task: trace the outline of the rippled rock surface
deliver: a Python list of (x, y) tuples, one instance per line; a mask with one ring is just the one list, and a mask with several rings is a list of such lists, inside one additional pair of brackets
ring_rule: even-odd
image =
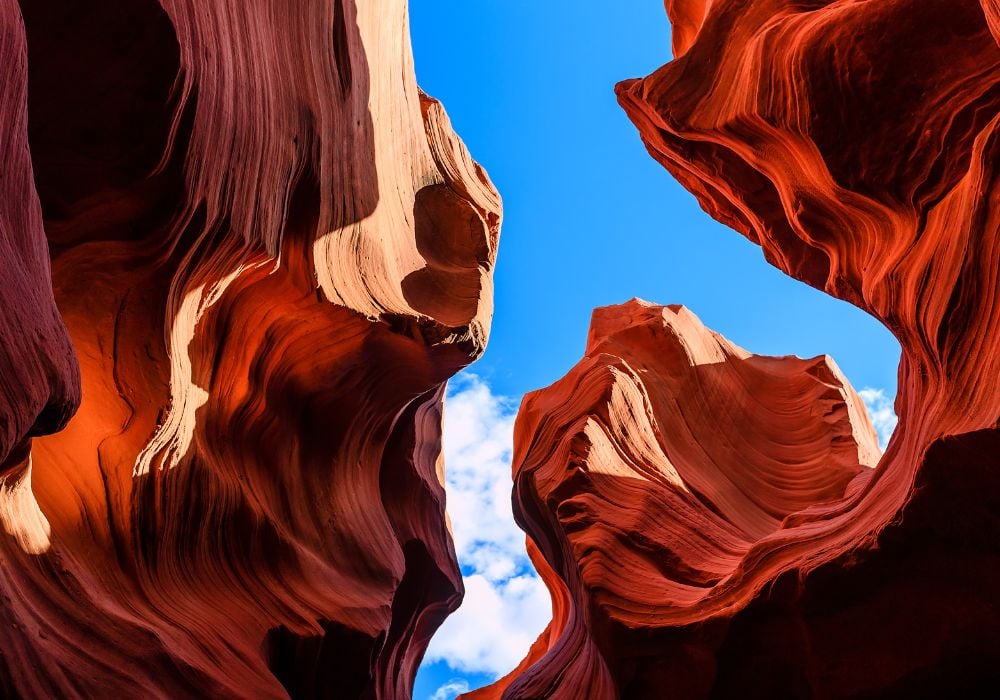
[[(888, 327), (902, 344), (898, 400), (899, 427), (876, 467), (874, 440), (854, 394), (824, 360), (801, 372), (824, 385), (789, 390), (798, 400), (779, 403), (785, 391), (759, 384), (738, 352), (715, 364), (702, 362), (703, 342), (670, 320), (682, 350), (636, 319), (637, 306), (597, 313), (587, 356), (565, 379), (527, 399), (518, 423), (515, 461), (517, 517), (536, 545), (557, 613), (519, 670), (476, 697), (536, 698), (610, 697), (932, 697), (993, 695), (1000, 687), (1000, 544), (1000, 303), (1000, 183), (997, 176), (1000, 110), (1000, 56), (997, 3), (972, 0), (913, 0), (898, 2), (743, 0), (668, 0), (676, 58), (648, 78), (620, 83), (617, 94), (652, 155), (695, 195), (706, 212), (760, 245), (768, 261), (793, 277), (864, 309)], [(609, 314), (621, 328), (614, 343), (606, 340)], [(830, 431), (824, 448), (817, 419)]]
[(440, 436), (443, 383), (485, 349), (492, 309), (492, 272), (500, 220), (500, 201), (484, 172), (470, 159), (438, 103), (419, 92), (414, 79), (405, 0), (306, 0), (300, 3), (212, 0), (1, 0), (0, 5), (0, 111), (6, 123), (0, 137), (0, 239), (6, 247), (0, 291), (0, 438), (5, 460), (0, 485), (0, 695), (22, 697), (408, 697), (417, 664), (433, 631), (461, 599), (462, 584), (444, 514)]

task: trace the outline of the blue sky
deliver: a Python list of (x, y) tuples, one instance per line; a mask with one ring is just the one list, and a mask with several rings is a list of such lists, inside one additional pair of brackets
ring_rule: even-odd
[(418, 82), (425, 91), (443, 101), (456, 130), (489, 173), (504, 198), (504, 223), (496, 272), (495, 317), (488, 352), (450, 389), (445, 438), (449, 489), (491, 515), (484, 524), (471, 516), (452, 513), (466, 582), (475, 592), (433, 645), (414, 692), (417, 699), (450, 700), (463, 684), (473, 688), (492, 680), (522, 642), (545, 623), (533, 577), (520, 544), (521, 535), (504, 518), (509, 510), (509, 427), (522, 393), (553, 383), (581, 358), (592, 308), (640, 297), (656, 303), (685, 303), (710, 327), (751, 351), (764, 354), (832, 355), (852, 382), (881, 414), (883, 426), (891, 426), (899, 347), (888, 331), (861, 311), (787, 277), (765, 262), (759, 248), (712, 219), (646, 152), (633, 126), (617, 105), (612, 87), (618, 80), (646, 75), (670, 58), (670, 31), (661, 0), (624, 0), (613, 5), (525, 0), (411, 0), (411, 28)]

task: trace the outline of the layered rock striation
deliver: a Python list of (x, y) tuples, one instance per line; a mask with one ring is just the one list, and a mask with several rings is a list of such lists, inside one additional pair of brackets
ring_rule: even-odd
[(452, 131), (441, 105), (418, 90), (414, 78), (405, 0), (310, 0), (300, 3), (213, 0), (1, 1), (0, 70), (4, 71), (0, 235), (20, 276), (4, 276), (0, 394), (4, 466), (0, 488), (0, 695), (18, 697), (407, 697), (429, 636), (461, 599), (462, 584), (444, 514), (440, 439), (443, 383), (484, 350), (492, 311), (492, 272), (500, 223), (499, 195)]
[(26, 39), (15, 0), (4, 0), (0, 5), (0, 121), (0, 231), (0, 360), (0, 477), (9, 487), (12, 481), (8, 469), (23, 461), (30, 438), (60, 429), (76, 409), (80, 399), (78, 366), (64, 325), (56, 309), (51, 288), (50, 264), (42, 221), (42, 210), (35, 187), (32, 163), (28, 148), (27, 79), (28, 73)]
[[(854, 394), (826, 361), (748, 360), (713, 336), (709, 342), (682, 311), (634, 304), (597, 312), (586, 358), (564, 379), (527, 399), (517, 425), (515, 513), (546, 562), (541, 571), (554, 596), (555, 620), (517, 671), (477, 697), (915, 697), (995, 693), (1000, 686), (1000, 622), (995, 593), (1000, 582), (1000, 430), (1000, 304), (1000, 183), (997, 172), (1000, 71), (996, 2), (939, 0), (889, 2), (750, 0), (667, 1), (676, 59), (647, 78), (621, 83), (617, 95), (652, 155), (697, 197), (704, 210), (762, 247), (766, 260), (797, 279), (858, 306), (886, 325), (901, 343), (897, 431), (877, 465), (874, 441)], [(794, 388), (778, 389), (753, 378), (761, 368), (782, 366), (781, 381), (803, 380)]]
[(530, 538), (530, 551), (553, 595), (554, 619), (521, 668), (499, 684), (470, 697), (527, 697), (572, 696), (572, 687), (589, 687), (589, 697), (617, 697), (622, 691), (617, 663), (631, 663), (634, 646), (654, 631), (691, 622), (685, 616), (742, 569), (755, 543), (798, 522), (810, 511), (862, 487), (882, 455), (862, 401), (830, 357), (808, 359), (753, 355), (705, 327), (687, 308), (636, 301), (595, 310), (585, 356), (561, 381), (526, 397), (519, 413), (515, 437), (515, 509)]

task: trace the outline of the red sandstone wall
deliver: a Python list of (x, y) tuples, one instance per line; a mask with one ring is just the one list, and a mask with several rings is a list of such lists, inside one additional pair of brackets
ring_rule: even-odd
[[(445, 519), (440, 452), (441, 400), (446, 379), (483, 352), (489, 330), (500, 201), (484, 172), (470, 159), (438, 103), (420, 93), (414, 79), (404, 0), (275, 2), (36, 0), (0, 3), (0, 70), (6, 70), (0, 110), (16, 128), (0, 136), (5, 169), (0, 201), (0, 235), (17, 254), (3, 259), (27, 271), (23, 280), (3, 279), (3, 454), (34, 433), (53, 431), (80, 405), (65, 430), (35, 441), (29, 459), (4, 475), (0, 508), (6, 532), (0, 538), (0, 694), (27, 697), (312, 697), (406, 697), (429, 636), (461, 598), (461, 581)], [(79, 362), (80, 379), (51, 296), (41, 213), (51, 253), (51, 285)]]
[[(566, 378), (528, 398), (517, 423), (515, 513), (551, 569), (545, 578), (561, 604), (557, 618), (518, 671), (478, 697), (533, 698), (870, 697), (981, 696), (999, 688), (1000, 624), (995, 595), (1000, 579), (997, 463), (1000, 458), (1000, 342), (997, 127), (1000, 116), (1000, 55), (996, 2), (925, 0), (890, 2), (751, 0), (672, 0), (665, 4), (674, 28), (674, 60), (650, 76), (618, 85), (618, 97), (652, 155), (695, 195), (706, 212), (760, 245), (767, 260), (790, 275), (864, 309), (885, 324), (901, 342), (897, 431), (875, 470), (870, 433), (848, 386), (819, 361), (812, 375), (834, 393), (795, 388), (798, 399), (772, 411), (740, 397), (772, 402), (783, 394), (734, 369), (745, 362), (731, 352), (712, 364), (702, 362), (700, 333), (652, 331), (631, 308), (598, 311), (587, 356)], [(838, 416), (827, 455), (816, 450), (816, 420)], [(600, 341), (609, 316), (626, 328), (613, 343)], [(821, 474), (823, 488), (804, 488)]]

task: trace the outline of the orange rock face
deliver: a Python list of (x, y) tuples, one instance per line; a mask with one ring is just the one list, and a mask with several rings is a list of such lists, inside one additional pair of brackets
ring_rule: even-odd
[(634, 304), (597, 311), (586, 357), (566, 378), (526, 399), (516, 430), (515, 513), (546, 561), (541, 571), (553, 594), (555, 618), (518, 671), (478, 696), (514, 698), (901, 697), (979, 695), (1000, 689), (1000, 546), (1000, 389), (995, 379), (1000, 371), (1000, 183), (996, 173), (1000, 92), (997, 3), (943, 0), (889, 2), (750, 0), (678, 0), (665, 3), (674, 27), (674, 60), (646, 79), (622, 82), (617, 94), (650, 151), (717, 218), (761, 246), (767, 260), (788, 274), (872, 313), (894, 333), (902, 347), (896, 433), (881, 460), (856, 396), (829, 361), (751, 357), (706, 331), (685, 311)]
[[(706, 328), (689, 310), (636, 301), (595, 311), (585, 358), (555, 385), (526, 396), (517, 420), (515, 472), (517, 514), (548, 562), (539, 568), (553, 593), (554, 620), (520, 671), (476, 697), (497, 697), (509, 683), (508, 697), (559, 697), (575, 685), (593, 688), (592, 697), (616, 697), (621, 686), (611, 656), (622, 652), (604, 633), (613, 630), (618, 641), (631, 631), (684, 625), (688, 615), (741, 570), (755, 543), (793, 525), (811, 511), (863, 486), (881, 455), (862, 402), (830, 358), (765, 357), (751, 354)], [(549, 665), (572, 669), (565, 681), (553, 682), (541, 672)]]
[[(483, 351), (489, 330), (500, 203), (491, 183), (451, 130), (442, 106), (419, 92), (413, 75), (405, 0), (284, 3), (216, 0), (4, 1), (0, 2), (0, 111), (16, 128), (0, 134), (5, 169), (0, 191), (0, 236), (13, 252), (2, 260), (26, 272), (22, 279), (4, 277), (2, 323), (20, 326), (22, 335), (3, 333), (0, 407), (4, 455), (18, 448), (0, 486), (0, 695), (26, 697), (314, 697), (407, 697), (429, 636), (461, 599), (461, 580), (444, 515), (440, 452), (441, 402), (445, 380)], [(51, 297), (41, 213), (51, 252), (51, 287), (79, 362), (80, 376)], [(65, 429), (22, 450), (27, 437), (58, 428), (76, 407), (82, 380), (82, 403)]]

